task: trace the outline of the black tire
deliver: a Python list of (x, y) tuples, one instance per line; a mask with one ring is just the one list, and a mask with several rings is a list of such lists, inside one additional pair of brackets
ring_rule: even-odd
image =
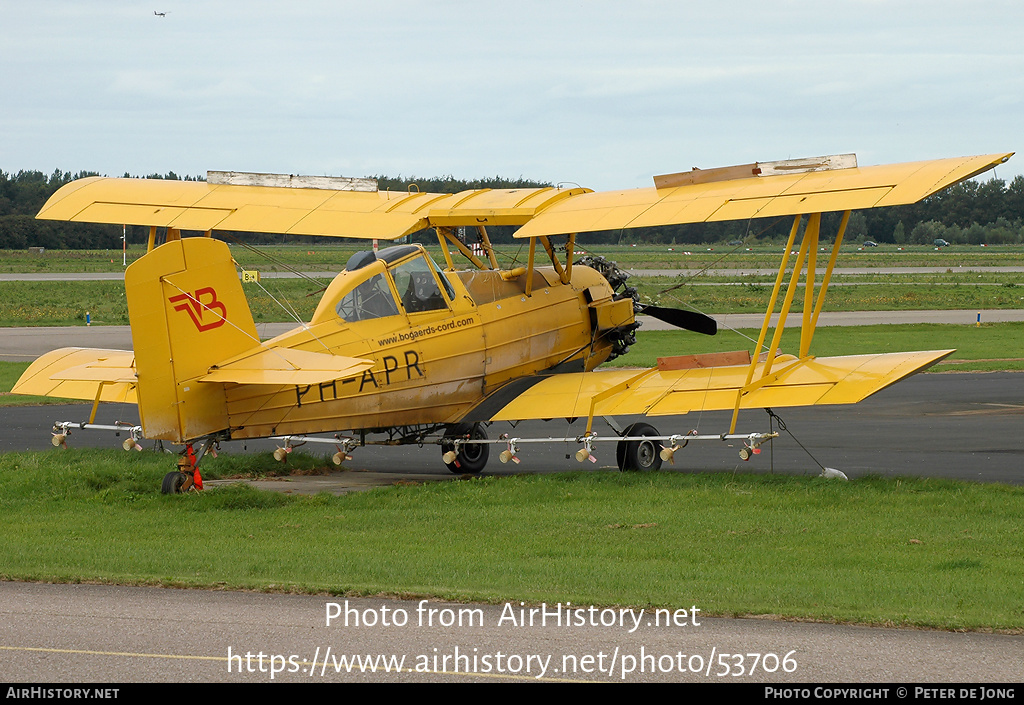
[[(489, 444), (463, 444), (459, 448), (455, 462), (445, 464), (449, 471), (455, 474), (477, 474), (483, 470), (489, 460)], [(487, 434), (482, 424), (461, 424), (446, 429), (446, 436), (459, 437), (465, 437), (469, 435), (470, 439), (487, 440)], [(454, 444), (450, 442), (441, 442), (442, 454), (455, 449)]]
[(186, 474), (179, 471), (173, 471), (164, 476), (161, 489), (162, 494), (177, 494), (182, 492), (182, 486), (186, 483), (187, 478)]
[[(617, 445), (616, 456), (620, 471), (658, 471), (663, 463), (660, 455), (661, 445), (656, 441), (620, 441)], [(655, 436), (659, 435), (654, 427), (645, 423), (639, 422), (631, 425), (624, 430), (622, 436)]]

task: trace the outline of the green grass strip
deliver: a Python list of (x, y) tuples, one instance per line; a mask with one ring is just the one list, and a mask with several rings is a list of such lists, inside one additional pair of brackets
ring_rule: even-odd
[[(1024, 488), (927, 479), (862, 479), (846, 482), (800, 477), (665, 472), (641, 474), (604, 471), (498, 477), (384, 488), (337, 497), (325, 494), (309, 497), (262, 492), (240, 484), (177, 497), (158, 494), (160, 479), (172, 465), (167, 454), (78, 450), (0, 455), (0, 510), (5, 518), (6, 540), (0, 543), (0, 579), (82, 581), (348, 594), (388, 594), (468, 601), (522, 600), (604, 605), (700, 607), (703, 615), (774, 615), (790, 618), (958, 629), (1024, 629), (1024, 538), (1020, 522)], [(268, 456), (246, 456), (241, 460), (222, 457), (206, 465), (207, 476), (272, 465)]]
[[(115, 281), (0, 281), (0, 327), (85, 325), (87, 311), (93, 325), (128, 325), (129, 320), (123, 282)], [(1024, 307), (1024, 288), (1009, 282), (998, 285), (965, 284), (945, 285), (930, 280), (925, 280), (830, 287), (827, 311), (946, 310), (1014, 309)], [(657, 280), (637, 279), (643, 300), (673, 307), (693, 308), (715, 314), (738, 313), (763, 313), (771, 293), (771, 284), (755, 283), (732, 286), (686, 286), (660, 298), (657, 294), (675, 283), (670, 277)], [(254, 321), (258, 323), (295, 320), (278, 302), (283, 302), (303, 320), (309, 321), (323, 294), (320, 284), (301, 279), (265, 279), (261, 287), (246, 283), (245, 292)], [(799, 314), (799, 302), (792, 311)]]
[[(1024, 322), (971, 325), (927, 324), (908, 324), (820, 327), (816, 330), (810, 352), (818, 357), (955, 348), (956, 352), (945, 362), (929, 370), (933, 372), (962, 371), (1024, 370), (1024, 352), (1019, 341), (1024, 340)], [(656, 365), (658, 357), (752, 349), (759, 333), (757, 329), (720, 330), (717, 336), (705, 336), (685, 331), (641, 331), (637, 335), (638, 341), (628, 354), (613, 361), (612, 366), (647, 367)], [(800, 328), (784, 330), (780, 350), (796, 355), (799, 351)]]
[[(576, 241), (576, 250), (604, 256), (627, 268), (670, 269), (674, 268), (695, 270), (711, 265), (717, 268), (760, 268), (777, 269), (784, 252), (784, 240), (772, 245), (749, 242), (739, 247), (722, 244), (650, 244), (646, 243), (618, 245), (591, 244), (589, 235)], [(1013, 266), (1021, 263), (1021, 245), (956, 245), (938, 250), (930, 245), (881, 246), (877, 248), (861, 248), (859, 243), (849, 241), (842, 246), (837, 267), (912, 267)], [(305, 242), (286, 245), (254, 245), (255, 251), (236, 245), (230, 245), (234, 259), (247, 269), (257, 269), (265, 272), (284, 271), (289, 267), (307, 271), (339, 271), (353, 253), (369, 248), (369, 242), (339, 239), (328, 243)], [(48, 250), (40, 254), (26, 250), (0, 250), (0, 273), (123, 272), (121, 250)], [(503, 266), (515, 261), (522, 265), (526, 259), (527, 242), (497, 244), (494, 249)], [(126, 259), (129, 265), (145, 255), (145, 245), (129, 245)], [(422, 239), (435, 260), (444, 261), (435, 238), (429, 235)], [(824, 243), (819, 256), (819, 269), (831, 248)], [(735, 235), (742, 238), (742, 227)]]

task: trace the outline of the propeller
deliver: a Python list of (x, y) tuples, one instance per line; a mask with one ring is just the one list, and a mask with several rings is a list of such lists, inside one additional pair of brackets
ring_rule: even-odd
[(671, 325), (695, 332), (707, 335), (715, 335), (718, 329), (716, 320), (707, 315), (686, 310), (641, 304), (642, 308), (641, 313), (651, 316)]
[[(640, 303), (637, 288), (624, 285), (631, 274), (619, 268), (617, 264), (597, 255), (586, 255), (577, 260), (575, 264), (591, 268), (601, 273), (616, 294), (617, 299), (631, 297), (641, 313), (651, 316), (676, 327), (707, 335), (715, 335), (717, 331), (717, 322), (709, 316), (691, 311), (657, 306)], [(630, 329), (628, 339), (623, 338), (614, 352), (613, 357), (622, 354), (636, 341)]]

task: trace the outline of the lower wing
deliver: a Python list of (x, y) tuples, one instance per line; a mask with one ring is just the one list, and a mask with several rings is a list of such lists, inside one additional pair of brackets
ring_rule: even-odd
[(522, 384), (513, 399), (499, 390), (473, 413), (470, 420), (520, 420), (639, 414), (652, 416), (684, 414), (695, 410), (734, 410), (739, 396), (739, 408), (790, 407), (826, 404), (852, 404), (950, 355), (953, 350), (817, 358), (781, 356), (775, 360), (774, 369), (764, 376), (764, 363), (758, 362), (750, 376), (751, 365), (735, 365), (669, 370), (654, 368), (646, 370), (619, 369), (531, 378), (532, 385)]

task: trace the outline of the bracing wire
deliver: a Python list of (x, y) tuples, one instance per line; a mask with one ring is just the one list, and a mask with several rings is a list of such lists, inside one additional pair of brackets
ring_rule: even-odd
[(771, 419), (777, 421), (779, 429), (788, 433), (790, 436), (811, 459), (821, 468), (823, 472), (827, 471), (826, 467), (821, 463), (817, 459), (796, 437), (788, 428), (782, 418), (773, 412), (771, 408), (765, 408), (765, 410)]
[(254, 254), (259, 256), (288, 271), (297, 277), (311, 282), (321, 287), (325, 287), (330, 282), (326, 282), (322, 279), (310, 276), (306, 273), (301, 271), (284, 261), (271, 255), (267, 252), (263, 251), (248, 243), (247, 243), (232, 235), (224, 233), (223, 236), (235, 244)]
[[(695, 278), (702, 275), (723, 260), (731, 256), (747, 243), (751, 236), (749, 230), (752, 219), (748, 219), (747, 229), (747, 233), (739, 245), (724, 253), (712, 262), (697, 270), (688, 276), (681, 282), (656, 293), (656, 295), (665, 294), (688, 284)], [(778, 223), (783, 221), (784, 217), (778, 217), (755, 234), (759, 236), (774, 226)]]
[[(657, 292), (654, 296), (662, 296), (687, 285), (694, 279), (700, 276), (713, 268), (719, 263), (737, 252), (751, 237), (750, 228), (752, 218), (747, 221), (747, 233), (740, 243), (708, 264), (685, 277), (683, 281)], [(682, 306), (703, 315), (709, 315), (689, 302), (684, 301), (673, 294), (670, 298)], [(758, 231), (754, 236), (759, 236), (785, 219), (780, 216)], [(722, 327), (755, 344), (756, 340), (732, 327), (723, 325)], [(761, 347), (767, 349), (766, 344)]]
[[(316, 285), (322, 290), (326, 287), (323, 280), (316, 278), (298, 270), (287, 263), (231, 235), (227, 235), (228, 239), (251, 253), (262, 257), (294, 274), (298, 277)], [(284, 299), (284, 303), (273, 295), (258, 279), (255, 284), (295, 322), (305, 330), (310, 331), (308, 324), (302, 318), (291, 303)], [(311, 333), (312, 337), (327, 351), (331, 352), (329, 346), (317, 336)], [(235, 266), (240, 270), (244, 268), (236, 261)]]
[(222, 320), (230, 326), (240, 332), (247, 337), (253, 339), (256, 345), (269, 350), (293, 367), (295, 366), (282, 355), (278, 353), (272, 348), (266, 348), (263, 342), (251, 335), (225, 316), (198, 300), (191, 294), (170, 281), (163, 279), (164, 282), (189, 297), (189, 299), (202, 307), (204, 311), (208, 312)]

